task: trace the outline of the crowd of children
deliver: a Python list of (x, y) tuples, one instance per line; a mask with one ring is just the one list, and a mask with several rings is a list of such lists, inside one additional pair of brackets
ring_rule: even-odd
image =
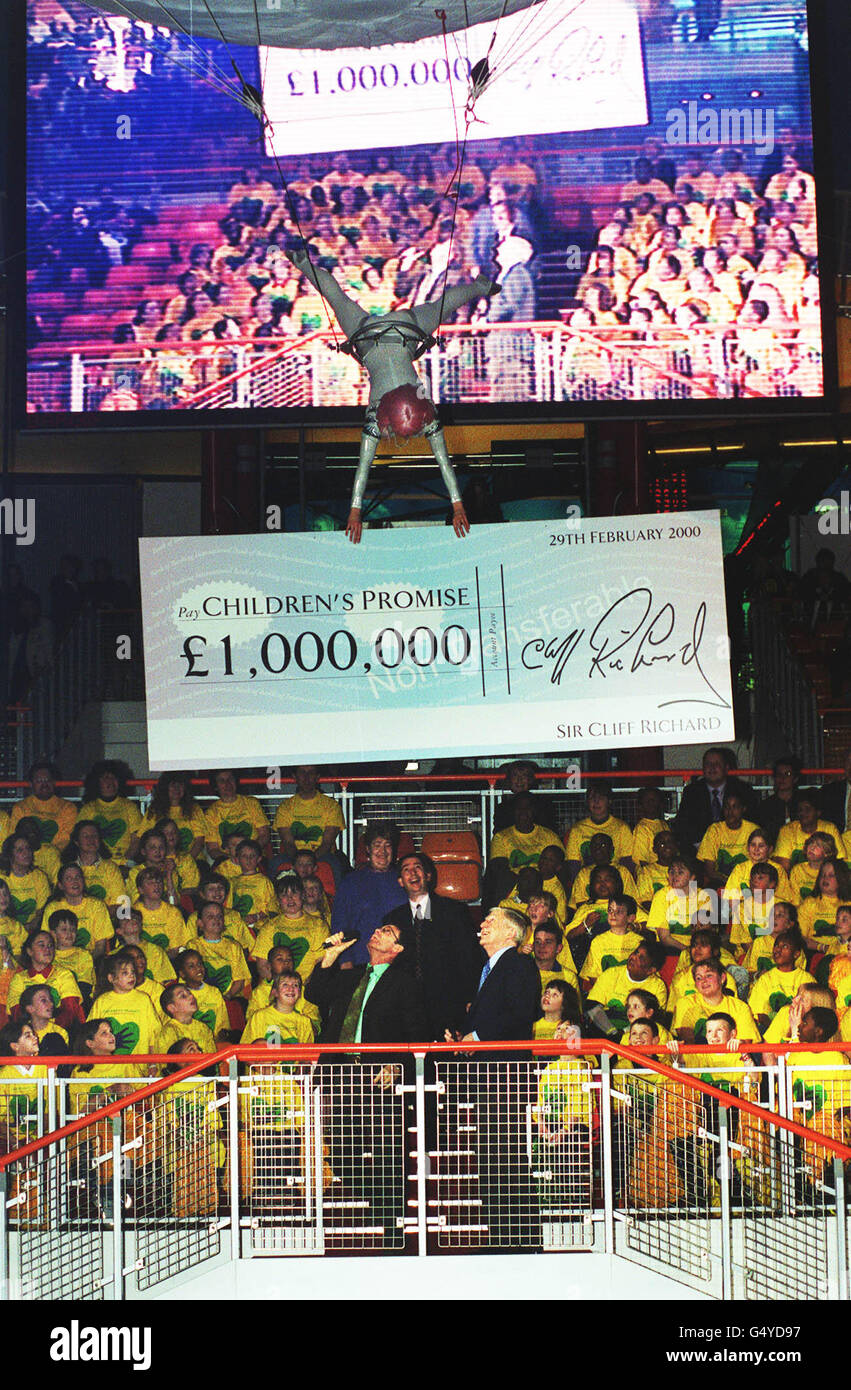
[[(132, 1061), (134, 1054), (211, 1053), (222, 1043), (309, 1044), (322, 1041), (320, 1014), (304, 997), (303, 985), (322, 957), (336, 891), (350, 875), (337, 846), (343, 822), (338, 802), (320, 791), (315, 768), (299, 768), (295, 795), (281, 800), (273, 823), (231, 770), (212, 774), (209, 801), (196, 800), (189, 774), (163, 773), (144, 817), (127, 791), (122, 766), (103, 762), (90, 771), (79, 808), (56, 793), (54, 769), (44, 762), (31, 769), (32, 793), (0, 812), (1, 1053), (21, 1060), (3, 1068), (2, 1118), (6, 1148), (32, 1137), (32, 1110), (25, 1098), (45, 1072), (38, 1056), (92, 1055), (92, 1063), (72, 1072), (103, 1100), (157, 1071)], [(661, 1049), (691, 1042), (718, 1045), (720, 1059), (701, 1055), (695, 1064), (708, 1079), (724, 1073), (724, 1056), (749, 1042), (851, 1042), (851, 839), (820, 817), (815, 793), (801, 791), (776, 839), (743, 814), (742, 794), (731, 789), (696, 849), (679, 845), (655, 789), (639, 793), (633, 826), (613, 814), (609, 788), (593, 783), (584, 817), (557, 831), (548, 799), (512, 773), (490, 850), (482, 900), (523, 912), (529, 925), (520, 950), (531, 954), (540, 973), (541, 997), (535, 1039), (603, 1038)], [(840, 1137), (848, 1120), (846, 1087), (813, 1087), (812, 1125)], [(844, 1064), (844, 1054), (832, 1052), (809, 1060), (823, 1071)]]

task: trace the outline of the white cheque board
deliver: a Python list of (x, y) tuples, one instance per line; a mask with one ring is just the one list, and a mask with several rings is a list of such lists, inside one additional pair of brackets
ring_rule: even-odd
[(140, 544), (150, 766), (158, 771), (174, 768), (486, 755), (727, 741), (734, 737), (719, 514), (708, 512), (482, 526), (460, 541), (448, 527), (367, 532), (358, 547), (339, 533), (142, 539)]

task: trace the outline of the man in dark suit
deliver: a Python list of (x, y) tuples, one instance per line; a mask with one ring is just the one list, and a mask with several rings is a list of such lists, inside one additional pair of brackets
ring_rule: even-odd
[[(399, 928), (390, 924), (377, 927), (367, 941), (368, 964), (343, 969), (336, 963), (351, 943), (340, 932), (330, 937), (322, 959), (307, 981), (304, 996), (319, 1008), (321, 1016), (320, 1042), (353, 1044), (352, 1065), (346, 1067), (344, 1058), (334, 1057), (334, 1065), (322, 1069), (323, 1110), (331, 1165), (341, 1184), (341, 1194), (351, 1193), (364, 1226), (363, 1245), (402, 1248), (405, 1240), (403, 1224), (405, 1183), (406, 1123), (404, 1100), (395, 1092), (404, 1078), (401, 1060), (366, 1055), (362, 1063), (354, 1050), (358, 1044), (424, 1042), (427, 1032), (420, 994), (411, 972), (399, 961), (403, 953)], [(339, 1207), (349, 1226), (353, 1215)]]
[[(467, 1100), (473, 1102), (478, 1134), (477, 1159), (482, 1216), (487, 1227), (487, 1248), (525, 1249), (540, 1248), (540, 1221), (532, 1177), (525, 1150), (526, 1112), (532, 1101), (534, 1079), (529, 1057), (523, 1053), (483, 1053), (481, 1060), (468, 1068)], [(467, 1031), (462, 1035), (446, 1033), (446, 1040), (465, 1043), (531, 1039), (540, 1001), (540, 976), (532, 958), (517, 952), (527, 930), (525, 917), (509, 909), (494, 908), (482, 923), (478, 938), (488, 958), (481, 973), (479, 987), (467, 1017)]]
[(432, 891), (436, 875), (433, 863), (423, 854), (410, 854), (399, 862), (399, 883), (409, 899), (405, 905), (392, 909), (383, 920), (398, 927), (409, 968), (420, 990), (426, 1018), (426, 1038), (441, 1041), (447, 1029), (454, 1032), (465, 1027), (467, 1010), (475, 994), (484, 960), (466, 905), (441, 896)]
[(851, 751), (845, 759), (845, 778), (828, 782), (822, 789), (819, 800), (819, 804), (822, 818), (833, 823), (844, 833), (851, 828)]
[(757, 801), (752, 787), (730, 773), (735, 764), (730, 751), (723, 748), (709, 748), (703, 758), (703, 776), (692, 781), (685, 789), (672, 828), (682, 850), (691, 853), (696, 849), (709, 825), (721, 819), (724, 796), (729, 791), (734, 791), (742, 798), (745, 818), (758, 824)]

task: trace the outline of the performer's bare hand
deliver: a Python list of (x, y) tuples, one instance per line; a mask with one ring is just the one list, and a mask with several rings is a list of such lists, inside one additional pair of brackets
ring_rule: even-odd
[(459, 538), (463, 538), (469, 533), (470, 525), (462, 502), (453, 503), (453, 515), (452, 522), (455, 533)]
[(345, 532), (350, 541), (355, 544), (359, 544), (362, 534), (361, 509), (353, 507), (350, 511)]

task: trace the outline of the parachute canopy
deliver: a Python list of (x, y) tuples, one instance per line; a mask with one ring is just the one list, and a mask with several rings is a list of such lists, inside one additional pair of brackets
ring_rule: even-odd
[(540, 0), (463, 0), (361, 0), (274, 0), (127, 0), (96, 0), (95, 9), (189, 34), (196, 38), (216, 39), (235, 45), (279, 47), (293, 49), (336, 49), (354, 47), (370, 47), (416, 41), (442, 32), (444, 11), (447, 30), (451, 32), (534, 7)]

